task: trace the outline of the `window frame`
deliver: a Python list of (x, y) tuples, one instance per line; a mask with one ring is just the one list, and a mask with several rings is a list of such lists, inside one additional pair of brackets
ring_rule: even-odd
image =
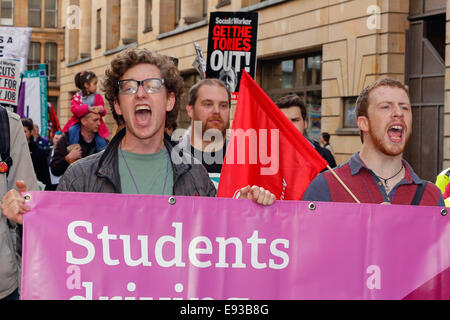
[[(28, 26), (31, 27), (41, 28), (42, 26), (42, 1), (40, 0), (40, 4), (39, 8), (31, 8), (30, 4), (32, 0), (28, 0)], [(32, 25), (30, 19), (30, 13), (32, 12), (39, 12), (39, 25)]]
[[(307, 121), (308, 125), (307, 132), (309, 137), (315, 140), (321, 139), (319, 138), (320, 132), (313, 128), (313, 121), (322, 123), (322, 110), (321, 105), (319, 110), (313, 110), (312, 104), (308, 103), (308, 96), (313, 96), (315, 92), (320, 92), (320, 101), (322, 99), (323, 52), (317, 50), (299, 54), (258, 61), (261, 87), (273, 101), (282, 96), (293, 93), (297, 94), (304, 102), (307, 108)], [(277, 63), (281, 63), (284, 61), (288, 61), (292, 60), (295, 67), (295, 60), (304, 59), (304, 67), (301, 73), (303, 78), (302, 85), (299, 85), (297, 80), (299, 73), (294, 73), (295, 77), (292, 81), (293, 86), (289, 88), (275, 88), (277, 89), (270, 88), (271, 83), (265, 84), (264, 69), (267, 65), (273, 66)], [(307, 71), (306, 65), (309, 58), (313, 58), (315, 57), (320, 57), (320, 76), (318, 84), (305, 84), (306, 71)], [(272, 69), (270, 73), (273, 74)]]
[(9, 18), (5, 18), (0, 15), (0, 25), (5, 26), (13, 26), (14, 24), (14, 0), (8, 0), (10, 1), (5, 0), (1, 0), (1, 6), (0, 11), (1, 9), (1, 14), (3, 14), (3, 4), (7, 2), (11, 3), (11, 17)]
[[(58, 77), (58, 58), (57, 60), (58, 52), (58, 46), (56, 42), (46, 42), (44, 45), (44, 62), (47, 64), (48, 68), (47, 73), (48, 81), (52, 82), (56, 82)], [(48, 56), (50, 45), (54, 47), (55, 53), (54, 51), (55, 56), (53, 61), (50, 60)], [(55, 70), (55, 74), (51, 74), (50, 62), (54, 63)]]
[[(343, 109), (342, 116), (343, 114), (342, 128), (347, 129), (358, 129), (356, 114), (354, 114), (354, 123), (353, 125), (351, 119), (348, 123), (349, 117), (348, 110), (353, 107), (353, 114), (355, 111), (356, 101), (358, 97), (356, 96), (351, 96), (347, 97), (343, 97)], [(354, 99), (354, 101), (353, 105), (349, 103), (353, 101)]]
[(180, 23), (181, 17), (181, 9), (182, 11), (181, 4), (181, 0), (173, 0), (175, 1), (174, 16), (174, 29), (178, 28)]
[(202, 18), (206, 18), (208, 13), (208, 0), (202, 0)]
[(145, 14), (144, 25), (144, 29), (143, 33), (148, 32), (153, 30), (153, 19), (152, 15), (153, 7), (153, 1), (151, 0), (145, 0)]
[[(42, 59), (42, 43), (37, 41), (32, 41), (34, 42), (30, 42), (30, 48), (26, 66), (27, 70), (34, 70), (38, 69)], [(39, 45), (37, 50), (38, 54), (39, 60), (35, 59), (32, 60), (34, 61), (30, 61), (30, 54), (36, 51), (31, 48), (36, 44)], [(39, 62), (37, 63), (29, 63), (31, 62)]]
[(99, 49), (101, 48), (102, 32), (102, 8), (98, 8), (96, 11), (96, 40), (95, 38), (96, 44), (95, 49)]
[[(58, 4), (58, 0), (54, 0), (55, 2), (55, 9), (49, 10), (47, 8), (47, 1), (49, 1), (50, 0), (45, 0), (44, 11), (44, 27), (47, 28), (58, 28), (58, 9), (59, 11)], [(54, 26), (48, 26), (47, 23), (47, 12), (52, 12), (55, 14)]]
[(294, 86), (291, 88), (278, 88), (276, 89), (264, 88), (264, 80), (262, 75), (263, 73), (264, 64), (269, 63), (273, 64), (277, 61), (284, 61), (301, 59), (305, 59), (305, 62), (308, 57), (312, 57), (320, 55), (323, 58), (322, 52), (318, 51), (313, 51), (315, 52), (306, 53), (298, 55), (295, 55), (278, 58), (264, 60), (260, 60), (259, 62), (261, 74), (261, 86), (269, 96), (279, 95), (283, 95), (288, 94), (292, 92), (303, 92), (303, 96), (306, 97), (306, 92), (313, 91), (322, 90), (322, 81), (320, 78), (320, 84), (309, 85), (305, 85), (296, 87)]

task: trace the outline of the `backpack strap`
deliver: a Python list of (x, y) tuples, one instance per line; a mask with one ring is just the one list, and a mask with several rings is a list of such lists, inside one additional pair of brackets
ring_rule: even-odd
[(0, 154), (1, 158), (0, 165), (0, 174), (9, 174), (9, 171), (13, 163), (12, 159), (10, 156), (10, 133), (9, 120), (7, 112), (5, 108), (0, 105)]
[(419, 205), (420, 202), (424, 192), (426, 188), (427, 182), (424, 182), (418, 185), (412, 201), (411, 204), (412, 205)]

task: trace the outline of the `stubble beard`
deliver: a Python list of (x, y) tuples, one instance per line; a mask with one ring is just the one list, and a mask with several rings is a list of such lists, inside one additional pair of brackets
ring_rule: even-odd
[(371, 139), (373, 143), (376, 148), (377, 149), (384, 154), (395, 157), (396, 156), (403, 154), (404, 151), (411, 135), (411, 132), (407, 133), (403, 138), (404, 141), (402, 145), (394, 146), (393, 148), (389, 148), (387, 144), (384, 140), (384, 132), (381, 136), (374, 132), (372, 123), (369, 118), (369, 128), (368, 132)]

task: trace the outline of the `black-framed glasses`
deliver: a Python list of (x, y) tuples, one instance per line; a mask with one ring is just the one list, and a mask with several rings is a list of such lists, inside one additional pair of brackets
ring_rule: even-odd
[(160, 92), (162, 87), (164, 84), (164, 79), (160, 78), (150, 78), (140, 81), (132, 79), (118, 80), (119, 92), (121, 94), (135, 94), (138, 90), (142, 84), (144, 91), (150, 94), (152, 93), (156, 93)]

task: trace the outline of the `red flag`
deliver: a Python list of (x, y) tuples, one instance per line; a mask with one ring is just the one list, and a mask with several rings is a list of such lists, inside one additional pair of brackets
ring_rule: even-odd
[(51, 108), (50, 112), (52, 127), (52, 137), (54, 136), (56, 131), (61, 131), (61, 129), (56, 112), (54, 108), (52, 103), (50, 103)]
[(240, 189), (248, 185), (257, 185), (269, 190), (280, 200), (301, 200), (303, 194), (309, 184), (328, 164), (317, 152), (311, 144), (286, 117), (250, 76), (244, 71), (241, 78), (241, 82), (235, 116), (220, 178), (217, 196), (222, 197), (235, 197)]

